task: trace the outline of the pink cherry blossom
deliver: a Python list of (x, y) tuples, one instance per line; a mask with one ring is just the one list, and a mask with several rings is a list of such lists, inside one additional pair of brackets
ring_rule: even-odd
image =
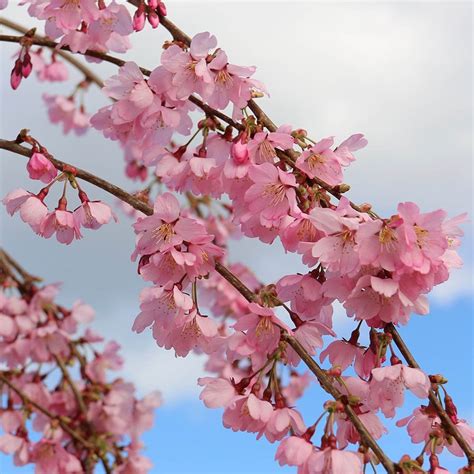
[(400, 224), (400, 220), (390, 221), (386, 223), (381, 220), (371, 220), (361, 224), (356, 235), (356, 239), (358, 246), (359, 256), (361, 264), (379, 266), (389, 271), (395, 271), (400, 265), (400, 257), (399, 255), (400, 249), (398, 236), (395, 228)]
[(442, 227), (442, 223), (446, 216), (445, 211), (441, 210), (436, 211), (425, 214), (421, 214), (417, 205), (410, 202), (399, 204), (398, 209), (399, 216), (403, 219), (403, 224), (398, 227), (398, 233), (402, 249), (400, 253), (400, 259), (407, 266), (423, 274), (429, 273), (431, 267), (444, 253), (448, 246), (446, 237), (443, 233)]
[(358, 368), (362, 362), (362, 357), (364, 352), (363, 348), (344, 340), (332, 341), (321, 353), (319, 358), (322, 363), (327, 357), (332, 366), (339, 366), (344, 372), (350, 365), (354, 363), (356, 371), (360, 375), (361, 371)]
[(352, 153), (353, 152), (365, 147), (368, 142), (364, 135), (359, 133), (352, 135), (341, 143), (334, 151), (340, 162), (342, 166), (347, 166), (356, 159)]
[(39, 232), (42, 237), (49, 238), (54, 234), (56, 234), (56, 238), (59, 243), (70, 244), (75, 239), (81, 239), (82, 237), (78, 226), (75, 220), (72, 212), (67, 210), (59, 208), (47, 214), (42, 221), (40, 227)]
[(343, 217), (335, 211), (330, 209), (316, 208), (310, 212), (310, 218), (317, 229), (327, 234), (327, 236), (320, 239), (312, 246), (312, 256), (319, 259), (320, 262), (326, 265), (332, 271), (350, 275), (356, 272), (360, 268), (360, 263), (356, 249), (355, 235), (358, 228), (358, 221), (352, 218)]
[(269, 163), (265, 163), (258, 165), (254, 165), (249, 168), (249, 176), (253, 183), (245, 194), (245, 200), (251, 213), (258, 213), (260, 217), (260, 222), (263, 226), (270, 227), (274, 226), (278, 227), (281, 218), (286, 215), (291, 211), (296, 209), (296, 196), (295, 192), (296, 182), (294, 176), (286, 173), (280, 169)]
[(43, 154), (38, 152), (34, 152), (30, 158), (27, 164), (27, 170), (31, 179), (36, 179), (40, 180), (45, 183), (49, 183), (51, 181), (55, 178), (57, 174), (57, 170), (48, 158)]
[(362, 474), (363, 470), (363, 467), (361, 459), (357, 454), (347, 451), (343, 451), (336, 449), (326, 448), (323, 450), (314, 452), (308, 459), (306, 463), (306, 466), (308, 474)]
[(205, 387), (200, 394), (200, 398), (208, 408), (212, 408), (225, 407), (231, 404), (237, 395), (234, 385), (227, 379), (221, 378), (204, 377), (198, 379), (198, 384)]
[(276, 158), (276, 148), (283, 150), (291, 149), (293, 147), (294, 141), (293, 137), (288, 133), (285, 127), (280, 127), (277, 132), (272, 132), (268, 133), (264, 132), (258, 132), (248, 143), (248, 149), (251, 161), (254, 163), (259, 164), (267, 162), (273, 162), (274, 158)]
[(73, 100), (64, 96), (43, 94), (43, 98), (48, 109), (48, 114), (52, 123), (57, 123), (62, 124), (64, 133), (67, 134), (72, 130), (78, 136), (83, 135), (88, 130), (89, 124), (89, 117), (81, 107), (77, 109)]
[(94, 1), (92, 0), (77, 0), (73, 1), (67, 0), (52, 0), (47, 3), (41, 16), (42, 19), (46, 19), (53, 18), (56, 27), (60, 29), (65, 33), (69, 31), (74, 30), (80, 25), (81, 21), (89, 23), (94, 20), (99, 16), (99, 11)]
[(19, 211), (21, 219), (31, 227), (36, 233), (40, 233), (41, 224), (48, 213), (48, 209), (41, 199), (36, 195), (22, 189), (16, 189), (8, 194), (2, 201), (5, 204), (7, 212), (12, 215)]
[(341, 164), (339, 158), (330, 148), (334, 142), (333, 137), (326, 138), (317, 143), (308, 150), (306, 150), (301, 154), (297, 160), (296, 165), (300, 170), (307, 174), (311, 178), (317, 177), (332, 186), (342, 183), (343, 179)]
[(97, 229), (109, 222), (113, 218), (116, 222), (117, 219), (108, 205), (100, 201), (93, 201), (85, 200), (79, 207), (75, 209), (73, 213), (76, 224), (78, 228), (82, 226), (82, 227), (90, 229)]
[(304, 438), (295, 436), (289, 436), (282, 441), (279, 446), (275, 455), (275, 459), (279, 462), (280, 466), (286, 465), (295, 466), (301, 466), (308, 460), (314, 449), (313, 445), (305, 440)]
[(374, 409), (380, 408), (386, 417), (393, 417), (395, 414), (395, 408), (402, 406), (404, 399), (404, 390), (409, 389), (413, 394), (419, 398), (427, 398), (430, 386), (430, 382), (428, 377), (419, 369), (411, 368), (402, 364), (395, 364), (395, 365), (376, 368), (372, 370), (372, 379), (370, 383), (370, 391), (369, 406)]
[(32, 460), (36, 465), (35, 471), (39, 474), (50, 474), (69, 473), (71, 474), (82, 473), (83, 471), (80, 461), (76, 457), (69, 453), (59, 444), (53, 441), (43, 440), (34, 446), (31, 456), (32, 456)]
[(296, 435), (301, 435), (305, 432), (306, 428), (301, 415), (296, 409), (283, 406), (280, 408), (275, 408), (263, 431), (266, 438), (271, 442), (283, 439), (290, 430)]
[(213, 89), (213, 80), (206, 59), (210, 49), (217, 47), (216, 37), (207, 32), (196, 34), (192, 39), (189, 52), (185, 52), (178, 45), (172, 45), (164, 51), (161, 58), (161, 62), (165, 70), (171, 74), (171, 82), (175, 89), (174, 95), (180, 100), (185, 99), (194, 92), (196, 92), (204, 96), (208, 95)]
[(92, 49), (103, 52), (114, 51), (120, 53), (126, 52), (131, 46), (128, 36), (133, 32), (132, 20), (129, 12), (125, 6), (112, 1), (109, 5), (99, 11), (99, 14), (96, 19), (90, 22), (86, 31), (80, 30), (69, 31), (66, 35), (61, 38), (60, 44), (69, 46), (72, 51), (83, 53), (88, 49)]

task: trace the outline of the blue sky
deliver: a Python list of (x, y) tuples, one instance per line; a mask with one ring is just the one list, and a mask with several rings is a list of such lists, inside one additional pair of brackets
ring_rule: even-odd
[[(345, 175), (352, 187), (349, 196), (357, 202), (371, 201), (380, 214), (391, 215), (399, 201), (414, 200), (426, 211), (444, 206), (452, 216), (467, 211), (472, 219), (472, 86), (471, 5), (467, 3), (339, 3), (315, 2), (213, 3), (172, 1), (167, 3), (173, 19), (191, 34), (207, 29), (214, 33), (235, 64), (258, 65), (256, 77), (264, 81), (271, 92), (271, 100), (265, 100), (265, 108), (276, 122), (308, 127), (313, 137), (335, 135), (341, 140), (353, 132), (365, 132), (370, 143)], [(206, 410), (199, 401), (196, 380), (202, 373), (202, 360), (196, 357), (182, 360), (156, 347), (149, 333), (135, 335), (129, 330), (138, 309), (138, 293), (143, 286), (130, 259), (134, 241), (129, 221), (125, 218), (67, 247), (34, 236), (19, 219), (7, 217), (0, 208), (0, 242), (27, 267), (50, 282), (63, 281), (62, 302), (69, 304), (79, 297), (94, 306), (98, 316), (93, 326), (121, 343), (127, 362), (122, 374), (135, 382), (141, 394), (157, 388), (163, 392), (166, 404), (157, 411), (155, 427), (144, 437), (148, 454), (156, 464), (151, 473), (252, 473), (267, 474), (293, 472), (280, 469), (273, 460), (275, 447), (250, 435), (223, 430), (219, 411)], [(431, 313), (424, 317), (414, 316), (407, 327), (400, 330), (427, 373), (441, 373), (449, 379), (448, 389), (457, 403), (461, 417), (472, 418), (472, 339), (473, 333), (472, 224), (468, 222), (462, 250), (465, 266), (431, 296)], [(5, 72), (0, 79), (0, 102), (3, 112), (0, 123), (1, 137), (12, 138), (25, 126), (59, 158), (78, 165), (130, 189), (122, 174), (122, 158), (117, 146), (91, 131), (84, 138), (64, 137), (58, 128), (47, 124), (40, 96), (44, 92), (70, 93), (72, 85), (39, 85), (33, 77), (22, 83), (19, 91), (11, 92)], [(246, 239), (232, 246), (231, 259), (245, 261), (263, 281), (270, 282), (302, 268), (297, 257)], [(0, 152), (0, 187), (2, 196), (15, 187), (38, 188), (26, 178), (24, 158)], [(160, 52), (149, 48), (167, 37), (163, 32), (149, 29), (132, 39), (136, 47), (129, 57), (148, 67), (155, 67)], [(408, 443), (405, 430), (395, 428), (382, 444), (395, 459), (406, 450), (417, 456), (418, 452)], [(326, 398), (315, 385), (301, 403), (303, 413), (317, 414)], [(0, 45), (0, 70), (9, 72), (15, 47)], [(105, 103), (99, 92), (92, 88), (85, 101), (90, 112)], [(0, 474), (32, 472), (30, 468), (14, 469), (7, 458), (0, 456)], [(18, 21), (27, 20), (23, 9), (14, 7), (3, 14)], [(339, 315), (335, 325), (347, 336), (352, 327)], [(104, 78), (115, 72), (113, 65), (98, 65), (96, 69)], [(417, 403), (412, 398), (395, 419), (405, 417)], [(93, 198), (111, 199), (87, 185), (85, 189)], [(462, 460), (451, 458), (443, 464), (452, 469), (461, 466)]]

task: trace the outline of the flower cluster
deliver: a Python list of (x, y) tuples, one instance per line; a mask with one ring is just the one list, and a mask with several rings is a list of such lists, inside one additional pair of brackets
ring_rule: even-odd
[[(256, 68), (246, 68), (229, 64), (226, 54), (220, 49), (213, 50), (217, 44), (216, 38), (207, 32), (198, 34), (193, 38), (189, 49), (180, 44), (167, 44), (161, 56), (161, 65), (154, 69), (147, 80), (138, 66), (130, 61), (120, 68), (119, 74), (106, 81), (104, 91), (115, 103), (101, 109), (91, 120), (92, 125), (103, 132), (106, 137), (120, 142), (126, 148), (134, 148), (136, 162), (148, 166), (153, 165), (163, 156), (169, 154), (166, 148), (174, 134), (189, 135), (192, 124), (189, 113), (195, 107), (188, 99), (193, 94), (198, 94), (212, 106), (224, 108), (231, 102), (234, 107), (234, 117), (241, 117), (241, 109), (245, 107), (255, 88), (262, 89), (262, 85), (251, 78)], [(202, 147), (201, 157), (206, 157), (206, 147)], [(206, 165), (202, 172), (208, 172), (211, 165)]]
[[(30, 226), (34, 232), (42, 237), (49, 238), (55, 234), (58, 242), (69, 245), (73, 240), (82, 238), (81, 228), (96, 230), (116, 217), (109, 206), (101, 201), (91, 201), (88, 196), (81, 188), (75, 176), (75, 168), (66, 169), (58, 176), (57, 169), (51, 160), (47, 150), (31, 137), (22, 137), (32, 145), (32, 153), (27, 165), (27, 170), (31, 179), (38, 180), (48, 184), (35, 194), (20, 188), (12, 191), (3, 199), (7, 212), (12, 215), (18, 212), (22, 220)], [(44, 201), (54, 184), (61, 181), (64, 183), (63, 191), (56, 208), (50, 211)], [(81, 204), (73, 211), (67, 209), (68, 201), (66, 197), (66, 191), (68, 184), (78, 190), (78, 197)]]
[[(185, 356), (195, 347), (206, 352), (212, 351), (214, 340), (217, 336), (217, 327), (213, 320), (199, 311), (196, 298), (196, 280), (206, 276), (213, 269), (214, 261), (223, 255), (222, 249), (213, 243), (214, 236), (209, 234), (203, 224), (182, 212), (178, 201), (175, 196), (169, 193), (165, 193), (157, 197), (154, 206), (154, 215), (147, 217), (139, 218), (134, 226), (137, 237), (136, 249), (133, 258), (140, 256), (139, 271), (145, 280), (153, 282), (156, 286), (144, 290), (141, 297), (141, 311), (132, 328), (139, 333), (149, 326), (153, 327), (153, 335), (159, 345), (168, 348), (173, 347), (178, 355)], [(183, 291), (192, 286), (193, 297)]]
[(67, 46), (74, 52), (84, 53), (88, 48), (103, 52), (113, 51), (121, 53), (126, 52), (130, 47), (128, 36), (133, 32), (132, 19), (126, 7), (117, 3), (113, 0), (107, 4), (102, 0), (98, 2), (94, 0), (53, 0), (49, 1), (39, 0), (26, 0), (24, 3), (29, 5), (28, 12), (32, 17), (45, 21), (45, 32), (50, 38), (59, 39), (61, 46)]
[(40, 81), (55, 82), (59, 82), (68, 80), (69, 76), (68, 70), (64, 62), (58, 60), (56, 52), (51, 52), (51, 61), (47, 62), (44, 57), (44, 51), (41, 47), (34, 51), (30, 51), (33, 68), (36, 73), (38, 78)]
[[(151, 428), (155, 410), (161, 403), (159, 392), (155, 392), (140, 400), (135, 397), (133, 385), (120, 378), (111, 378), (110, 371), (121, 369), (122, 360), (118, 353), (119, 345), (109, 340), (101, 350), (97, 346), (104, 338), (89, 329), (79, 335), (79, 327), (90, 322), (95, 314), (91, 307), (79, 301), (69, 310), (55, 302), (59, 289), (58, 285), (36, 286), (26, 279), (15, 291), (16, 282), (2, 253), (0, 280), (2, 287), (0, 294), (0, 361), (7, 367), (0, 372), (2, 398), (5, 402), (0, 410), (0, 422), (3, 432), (0, 436), (0, 451), (13, 456), (16, 467), (34, 463), (36, 473), (43, 474), (55, 472), (81, 473), (90, 472), (99, 461), (111, 472), (145, 474), (151, 467), (151, 462), (140, 453), (143, 446), (140, 440), (141, 433)], [(88, 357), (87, 347), (94, 347), (92, 357)], [(60, 376), (53, 375), (56, 370)]]

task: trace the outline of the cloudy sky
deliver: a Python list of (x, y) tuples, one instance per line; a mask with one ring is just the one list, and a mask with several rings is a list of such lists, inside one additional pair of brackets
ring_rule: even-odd
[[(345, 175), (352, 187), (349, 196), (356, 202), (371, 202), (380, 214), (391, 215), (399, 201), (414, 200), (426, 211), (443, 207), (452, 215), (472, 211), (472, 7), (470, 3), (356, 2), (168, 2), (169, 17), (191, 35), (206, 30), (215, 34), (234, 64), (258, 66), (256, 77), (265, 83), (271, 95), (261, 103), (276, 123), (306, 128), (314, 138), (335, 135), (340, 141), (356, 131), (365, 133), (370, 143)], [(66, 304), (80, 298), (94, 306), (97, 312), (95, 327), (121, 343), (127, 360), (123, 374), (134, 381), (141, 393), (160, 388), (167, 404), (158, 411), (156, 426), (146, 437), (148, 453), (156, 463), (152, 473), (282, 473), (273, 460), (275, 447), (246, 434), (234, 434), (221, 428), (220, 413), (203, 409), (197, 399), (196, 379), (202, 372), (200, 358), (179, 359), (155, 346), (150, 334), (135, 335), (129, 331), (138, 307), (138, 293), (143, 286), (130, 259), (134, 241), (129, 222), (124, 216), (119, 223), (89, 234), (82, 240), (66, 247), (33, 235), (18, 218), (9, 218), (0, 208), (0, 239), (3, 246), (35, 273), (50, 281), (64, 281), (62, 298)], [(463, 417), (471, 417), (472, 386), (465, 379), (472, 371), (472, 227), (467, 223), (463, 250), (465, 266), (431, 296), (432, 313), (424, 318), (414, 316), (409, 327), (401, 329), (428, 373), (444, 373)], [(41, 97), (42, 92), (70, 94), (73, 85), (39, 84), (32, 76), (14, 93), (7, 84), (15, 46), (1, 45), (0, 137), (12, 139), (25, 126), (57, 157), (94, 172), (119, 185), (130, 186), (122, 176), (122, 156), (118, 147), (91, 130), (84, 138), (64, 137), (59, 128), (48, 124)], [(298, 258), (247, 239), (232, 247), (232, 260), (244, 260), (265, 283), (301, 268)], [(126, 57), (150, 69), (157, 65), (166, 31), (147, 29), (133, 38), (134, 49)], [(24, 158), (1, 152), (0, 164), (2, 196), (15, 187), (39, 188), (27, 179)], [(33, 27), (23, 8), (11, 4), (2, 15)], [(385, 447), (396, 456), (406, 444), (405, 433), (399, 430)], [(88, 111), (93, 112), (106, 101), (97, 90), (91, 89), (85, 100)], [(326, 399), (314, 388), (301, 408), (308, 413)], [(96, 65), (95, 70), (105, 78), (116, 71), (112, 65)], [(28, 472), (12, 468), (7, 460), (0, 458), (1, 473)], [(111, 200), (98, 190), (85, 186), (91, 196)], [(410, 407), (403, 407), (396, 419), (409, 413)], [(346, 323), (342, 314), (336, 324), (343, 329)], [(448, 460), (446, 466), (459, 467), (461, 462)], [(240, 463), (243, 458), (252, 460), (251, 467)]]

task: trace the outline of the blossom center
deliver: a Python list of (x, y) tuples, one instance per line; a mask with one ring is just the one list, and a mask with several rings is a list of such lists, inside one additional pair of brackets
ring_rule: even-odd
[(167, 223), (163, 223), (155, 229), (153, 231), (153, 235), (158, 241), (162, 240), (165, 242), (170, 242), (174, 234), (173, 226), (171, 224)]
[(259, 154), (263, 161), (268, 162), (272, 161), (276, 154), (275, 149), (271, 142), (266, 139), (264, 140), (263, 140), (259, 146)]
[(312, 154), (308, 157), (307, 162), (310, 169), (313, 169), (325, 163), (326, 160), (324, 156), (320, 154)]
[(285, 199), (286, 193), (286, 189), (284, 185), (280, 183), (273, 183), (271, 184), (267, 184), (264, 189), (262, 195), (264, 197), (268, 197), (271, 201), (272, 205), (276, 205), (280, 203)]
[(427, 230), (422, 228), (415, 224), (414, 228), (417, 240), (417, 244), (420, 249), (425, 245), (426, 237), (427, 239), (428, 232)]

